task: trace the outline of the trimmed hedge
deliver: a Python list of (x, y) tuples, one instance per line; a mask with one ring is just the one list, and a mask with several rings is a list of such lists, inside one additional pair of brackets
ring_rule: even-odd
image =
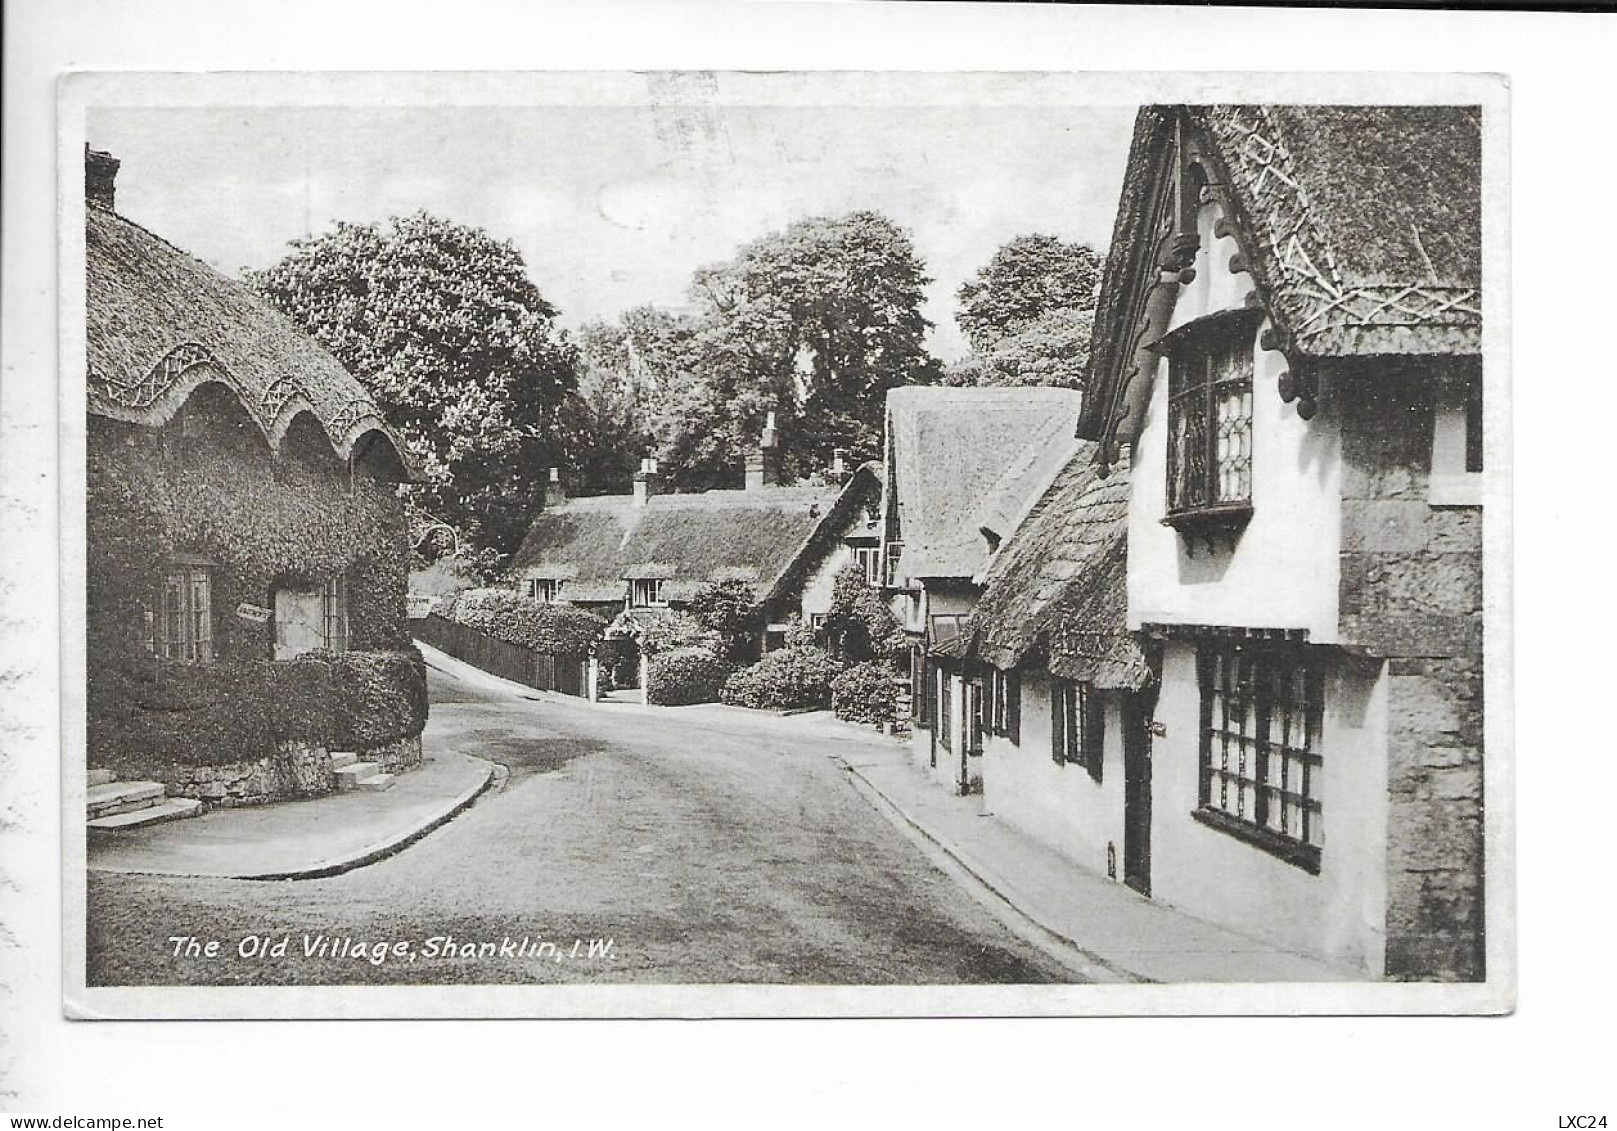
[(896, 701), (892, 668), (887, 661), (870, 661), (850, 667), (833, 678), (830, 685), (832, 709), (837, 718), (862, 723), (884, 723), (895, 719)]
[(487, 588), (463, 590), (457, 595), (452, 608), (452, 619), (502, 641), (543, 653), (578, 656), (587, 653), (591, 645), (601, 638), (607, 626), (605, 619), (588, 611), (569, 606), (540, 602), (509, 589)]
[(840, 669), (824, 650), (816, 647), (784, 648), (767, 654), (756, 664), (736, 672), (725, 682), (720, 700), (727, 704), (756, 708), (778, 709), (823, 706), (830, 702), (830, 682)]
[(682, 705), (717, 701), (727, 679), (734, 671), (733, 666), (704, 648), (688, 647), (652, 655), (648, 661), (646, 694), (648, 702), (661, 705)]
[(362, 749), (422, 733), (428, 710), (424, 663), (413, 647), (407, 651), (330, 653), (312, 652), (288, 661), (241, 661), (201, 665), (179, 665), (151, 660), (91, 667), (87, 686), (89, 765), (132, 769), (165, 765), (207, 766), (255, 760), (273, 755), (277, 743), (294, 740), (335, 749)]

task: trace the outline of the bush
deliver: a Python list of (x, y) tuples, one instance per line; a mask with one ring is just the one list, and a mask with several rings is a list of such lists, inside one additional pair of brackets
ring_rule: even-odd
[(607, 622), (600, 616), (571, 606), (543, 603), (508, 589), (472, 589), (459, 592), (453, 608), (453, 620), (503, 641), (543, 653), (583, 656), (604, 633)]
[(721, 642), (717, 653), (732, 662), (745, 662), (757, 656), (757, 634), (761, 624), (756, 591), (751, 583), (740, 579), (705, 583), (697, 590), (690, 603), (690, 613), (706, 628), (718, 634)]
[(884, 723), (895, 719), (896, 702), (892, 668), (886, 661), (870, 661), (850, 667), (833, 678), (830, 685), (832, 709), (838, 718), (861, 723)]
[(851, 663), (893, 656), (908, 646), (901, 627), (879, 591), (869, 585), (860, 566), (851, 564), (842, 569), (834, 579), (832, 599), (826, 618), (827, 643), (837, 655)]
[(734, 670), (732, 666), (705, 648), (688, 647), (651, 655), (648, 662), (646, 696), (648, 702), (661, 705), (681, 705), (716, 701), (726, 680)]
[(648, 656), (682, 649), (699, 648), (715, 655), (722, 654), (723, 645), (719, 634), (708, 628), (689, 614), (675, 610), (654, 618), (639, 619), (622, 615), (613, 623), (637, 642), (641, 651)]
[(428, 712), (425, 666), (420, 653), (413, 648), (407, 651), (341, 653), (330, 657), (335, 695), (335, 716), (331, 744), (334, 749), (360, 750), (400, 738), (417, 736), (424, 728)]
[(823, 706), (829, 703), (831, 681), (840, 668), (823, 649), (815, 647), (784, 648), (767, 654), (758, 663), (736, 672), (725, 682), (721, 695), (721, 702), (745, 707), (778, 709)]

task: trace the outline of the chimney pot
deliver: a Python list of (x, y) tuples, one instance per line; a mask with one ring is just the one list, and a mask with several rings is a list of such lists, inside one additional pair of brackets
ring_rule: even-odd
[(92, 149), (86, 144), (85, 149), (85, 191), (86, 201), (110, 210), (114, 210), (116, 177), (121, 162), (109, 153)]

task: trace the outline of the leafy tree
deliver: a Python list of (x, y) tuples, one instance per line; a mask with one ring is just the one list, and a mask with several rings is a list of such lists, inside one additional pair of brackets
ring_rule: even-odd
[(462, 540), (478, 550), (506, 556), (516, 548), (541, 498), (547, 468), (553, 462), (556, 409), (576, 384), (577, 351), (555, 324), (557, 310), (543, 298), (514, 247), (477, 229), (420, 212), (376, 225), (340, 223), (330, 233), (296, 242), (282, 261), (249, 279), (271, 301), (323, 344), (368, 387), (430, 480), (416, 491), (417, 505), (455, 527)]
[(566, 399), (560, 413), (560, 445), (569, 475), (568, 489), (574, 494), (604, 494), (625, 492), (640, 459), (655, 446), (653, 427), (660, 399), (686, 374), (692, 353), (695, 328), (689, 320), (649, 306), (626, 310), (616, 322), (594, 321), (579, 330), (580, 371), (577, 391)]
[(768, 413), (774, 411), (781, 437), (783, 473), (794, 478), (828, 462), (834, 448), (846, 448), (857, 461), (879, 452), (885, 393), (894, 386), (938, 381), (942, 373), (922, 342), (929, 324), (919, 311), (928, 279), (907, 234), (882, 215), (861, 210), (841, 217), (807, 219), (742, 247), (731, 261), (697, 271), (692, 291), (701, 313), (691, 368), (674, 376), (660, 398), (662, 410), (655, 426), (662, 463), (678, 488), (695, 489), (732, 483), (738, 454), (755, 442)]
[(1047, 314), (1062, 310), (1093, 311), (1104, 259), (1086, 244), (1065, 242), (1044, 233), (1018, 236), (997, 250), (992, 259), (958, 290), (957, 324), (977, 352), (986, 352), (1006, 336), (1019, 333)]
[(1094, 316), (1094, 311), (1065, 308), (1050, 311), (947, 368), (943, 383), (958, 386), (1045, 386), (1080, 389), (1085, 385)]
[(756, 634), (760, 625), (756, 589), (749, 583), (740, 579), (706, 583), (696, 591), (688, 607), (691, 614), (706, 628), (718, 634), (721, 640), (721, 657), (737, 663), (746, 663), (756, 659)]

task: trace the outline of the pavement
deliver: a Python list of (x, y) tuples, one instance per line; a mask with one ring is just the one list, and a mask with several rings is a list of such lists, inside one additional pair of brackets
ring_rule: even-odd
[(200, 816), (91, 839), (87, 866), (93, 871), (160, 875), (268, 880), (328, 877), (381, 860), (417, 841), (471, 805), (499, 777), (496, 764), (437, 743), (431, 724), (423, 735), (424, 758), (420, 767), (398, 774), (391, 789), (379, 792), (356, 791), (257, 806), (216, 809)]
[(839, 758), (858, 789), (892, 818), (903, 822), (1000, 903), (1001, 919), (1091, 980), (1153, 983), (1334, 982), (1373, 980), (1361, 971), (1329, 965), (1228, 930), (1139, 895), (1122, 884), (1084, 868), (984, 811), (981, 797), (961, 797), (947, 792), (912, 764), (907, 748), (864, 753), (857, 758)]

